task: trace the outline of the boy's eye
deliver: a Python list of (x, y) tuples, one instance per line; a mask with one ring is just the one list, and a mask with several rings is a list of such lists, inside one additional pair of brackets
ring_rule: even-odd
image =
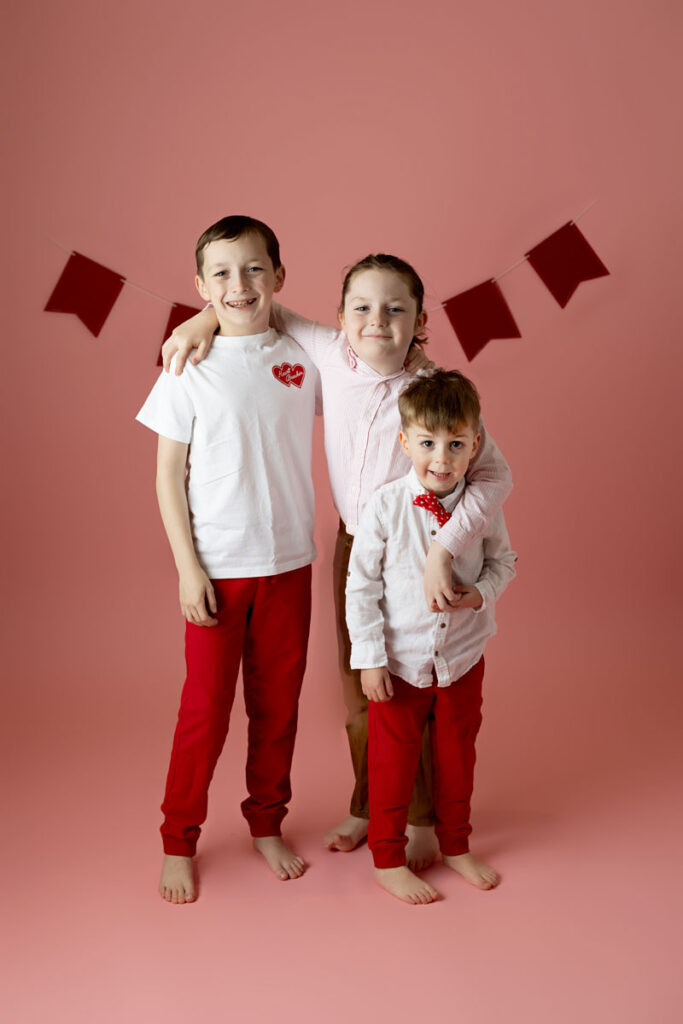
[(367, 311), (369, 307), (365, 305), (360, 305), (355, 307), (355, 311), (360, 312), (365, 312)]
[(389, 307), (389, 312), (395, 314), (399, 314), (405, 311), (404, 310), (403, 308), (398, 306), (392, 306), (394, 307)]
[(263, 268), (259, 266), (253, 266), (249, 268), (249, 272), (251, 273), (260, 272)]
[(451, 443), (451, 447), (457, 450), (463, 447), (463, 443), (460, 441), (452, 441)]
[(426, 448), (429, 448), (433, 447), (434, 442), (431, 440), (423, 440), (425, 441), (421, 442), (422, 446)]
[(224, 276), (225, 272), (225, 271), (220, 270), (222, 271), (218, 271), (213, 275), (216, 277), (220, 277)]

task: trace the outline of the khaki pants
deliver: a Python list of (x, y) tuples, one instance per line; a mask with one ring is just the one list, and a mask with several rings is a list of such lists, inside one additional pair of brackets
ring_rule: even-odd
[[(362, 692), (359, 670), (350, 669), (350, 641), (346, 624), (345, 609), (345, 589), (353, 537), (346, 532), (344, 525), (340, 522), (333, 563), (333, 581), (338, 641), (339, 665), (347, 714), (346, 727), (355, 778), (355, 785), (350, 806), (350, 813), (357, 817), (369, 819), (367, 750), (368, 740), (368, 701)], [(432, 780), (429, 729), (427, 724), (423, 734), (422, 750), (408, 815), (408, 822), (413, 825), (431, 825), (435, 822), (432, 801)]]

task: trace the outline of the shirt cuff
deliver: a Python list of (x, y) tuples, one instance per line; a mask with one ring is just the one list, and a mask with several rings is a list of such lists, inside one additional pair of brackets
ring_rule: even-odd
[(472, 609), (476, 614), (483, 612), (490, 605), (491, 601), (495, 599), (495, 596), (490, 585), (485, 582), (477, 582), (474, 585), (481, 595), (483, 603), (479, 608)]
[(352, 643), (351, 650), (350, 665), (352, 669), (365, 669), (386, 667), (387, 660), (384, 642), (368, 640), (355, 643)]

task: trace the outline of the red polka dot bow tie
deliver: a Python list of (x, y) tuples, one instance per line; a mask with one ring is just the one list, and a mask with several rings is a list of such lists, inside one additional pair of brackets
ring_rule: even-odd
[(426, 509), (436, 517), (440, 528), (451, 518), (451, 513), (447, 512), (434, 493), (430, 491), (426, 494), (420, 494), (414, 499), (413, 504)]

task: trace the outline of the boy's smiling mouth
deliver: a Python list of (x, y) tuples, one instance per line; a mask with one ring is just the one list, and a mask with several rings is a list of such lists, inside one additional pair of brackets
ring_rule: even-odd
[(228, 302), (224, 303), (231, 308), (238, 309), (246, 308), (256, 302), (256, 298), (250, 298), (252, 299), (226, 301)]

